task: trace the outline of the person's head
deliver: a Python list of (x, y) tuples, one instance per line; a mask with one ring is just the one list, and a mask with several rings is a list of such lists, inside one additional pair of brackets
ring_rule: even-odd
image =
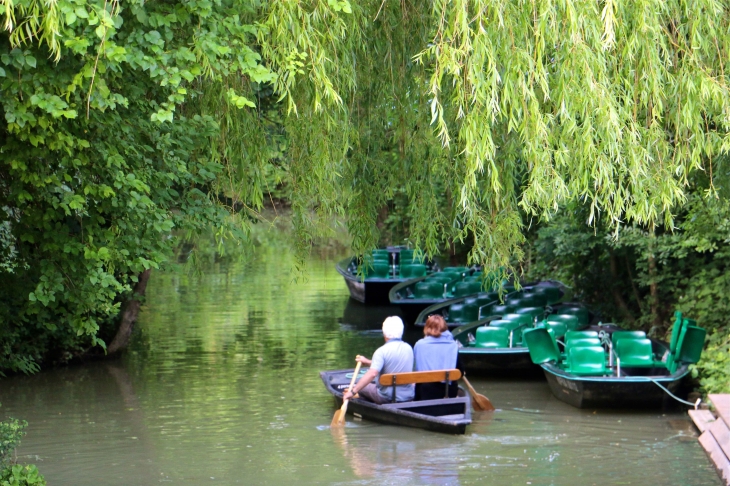
[(439, 337), (444, 332), (449, 329), (447, 325), (444, 318), (440, 315), (432, 315), (427, 318), (424, 329), (424, 335), (428, 336)]
[(400, 317), (394, 316), (390, 316), (385, 319), (383, 323), (382, 328), (383, 334), (386, 339), (401, 339), (403, 334), (404, 329), (404, 325)]

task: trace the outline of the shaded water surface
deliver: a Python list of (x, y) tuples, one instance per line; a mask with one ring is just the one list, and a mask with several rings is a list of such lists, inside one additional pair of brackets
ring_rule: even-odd
[[(27, 419), (31, 425), (19, 451), (19, 461), (36, 463), (51, 485), (247, 484), (467, 485), (472, 484), (531, 485), (721, 485), (697, 441), (693, 426), (684, 413), (640, 412), (612, 412), (574, 409), (553, 398), (544, 379), (515, 381), (471, 378), (472, 384), (500, 409), (494, 413), (477, 413), (465, 436), (451, 436), (348, 419), (347, 428), (334, 432), (328, 427), (335, 408), (319, 379), (318, 370), (351, 367), (356, 353), (369, 354), (383, 342), (378, 327), (384, 317), (398, 310), (385, 307), (370, 309), (348, 300), (346, 288), (333, 266), (341, 254), (323, 251), (311, 258), (307, 280), (292, 284), (289, 250), (283, 240), (258, 247), (252, 262), (210, 266), (201, 277), (178, 273), (155, 273), (150, 282), (147, 301), (131, 353), (120, 360), (44, 372), (35, 376), (6, 379), (0, 382), (1, 415)], [(407, 337), (412, 342), (418, 335), (412, 332)]]

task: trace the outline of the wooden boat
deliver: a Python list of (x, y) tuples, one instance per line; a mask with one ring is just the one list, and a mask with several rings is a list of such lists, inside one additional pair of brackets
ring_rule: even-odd
[[(349, 413), (356, 414), (365, 419), (387, 424), (420, 428), (436, 432), (455, 434), (464, 434), (467, 425), (471, 424), (471, 397), (466, 390), (459, 388), (459, 397), (394, 403), (379, 405), (361, 398), (350, 399), (347, 411)], [(337, 407), (342, 405), (343, 390), (349, 387), (354, 369), (344, 370), (326, 371), (320, 372), (320, 376), (326, 388), (333, 396)]]
[[(392, 287), (389, 292), (389, 300), (391, 304), (400, 306), (401, 313), (407, 320), (412, 322), (426, 308), (437, 303), (478, 293), (482, 290), (482, 271), (477, 267), (446, 267), (441, 270), (425, 276), (419, 277), (402, 282)], [(494, 293), (496, 299), (499, 295)]]
[(344, 278), (352, 298), (366, 304), (389, 304), (388, 294), (392, 287), (397, 284), (415, 278), (425, 276), (437, 270), (438, 266), (429, 260), (421, 262), (414, 258), (413, 250), (401, 247), (389, 247), (384, 249), (375, 249), (368, 258), (358, 257), (351, 257), (336, 263), (336, 269)]
[(560, 400), (579, 408), (667, 407), (672, 401), (672, 396), (683, 393), (683, 381), (689, 372), (689, 364), (696, 363), (701, 357), (706, 331), (696, 325), (695, 321), (683, 318), (677, 311), (670, 344), (647, 338), (642, 331), (625, 331), (611, 324), (591, 326), (580, 334), (567, 334), (564, 340), (557, 340), (548, 329), (534, 329), (524, 332), (524, 338), (530, 352), (531, 360), (542, 367), (552, 393)]

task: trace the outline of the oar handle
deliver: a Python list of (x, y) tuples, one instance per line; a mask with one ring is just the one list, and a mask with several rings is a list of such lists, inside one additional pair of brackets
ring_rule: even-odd
[(359, 373), (360, 368), (362, 364), (362, 363), (358, 361), (349, 386), (347, 390), (351, 392), (356, 380)]

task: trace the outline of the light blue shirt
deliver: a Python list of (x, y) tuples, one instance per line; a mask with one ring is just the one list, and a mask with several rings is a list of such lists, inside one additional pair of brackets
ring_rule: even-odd
[[(376, 383), (379, 395), (389, 403), (392, 399), (392, 386), (384, 386), (379, 384), (380, 375), (385, 374), (407, 372), (412, 372), (414, 357), (413, 350), (410, 345), (399, 339), (391, 339), (374, 352), (370, 368), (379, 372)], [(396, 386), (396, 402), (412, 401), (415, 396), (415, 384)]]
[(454, 339), (450, 331), (446, 331), (437, 338), (432, 336), (427, 336), (417, 342), (414, 348), (416, 371), (425, 371), (451, 369), (456, 368), (458, 353), (458, 344)]

